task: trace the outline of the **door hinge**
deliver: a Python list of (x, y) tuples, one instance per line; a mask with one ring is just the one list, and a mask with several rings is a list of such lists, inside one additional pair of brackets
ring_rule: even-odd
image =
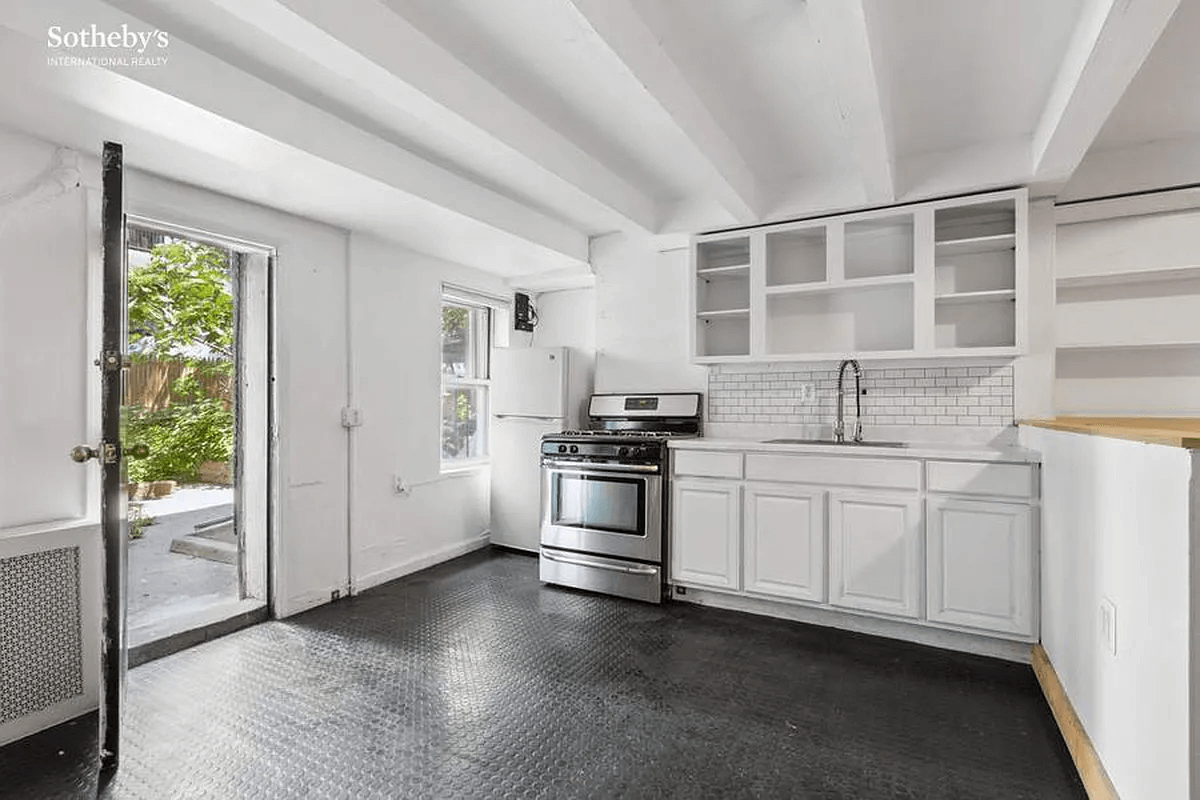
[(94, 360), (94, 365), (100, 367), (107, 372), (113, 372), (127, 369), (131, 364), (131, 357), (116, 350), (108, 350), (103, 352), (101, 358)]
[(348, 428), (358, 427), (362, 425), (362, 414), (360, 409), (349, 407), (343, 407), (341, 410), (341, 423), (343, 427)]

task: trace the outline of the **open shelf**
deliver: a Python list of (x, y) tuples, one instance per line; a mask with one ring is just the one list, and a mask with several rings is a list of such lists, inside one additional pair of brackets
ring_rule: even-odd
[[(1060, 347), (1142, 347), (1171, 346), (1200, 340), (1200, 316), (1196, 311), (1200, 306), (1200, 293), (1148, 292), (1137, 294), (1121, 291), (1117, 286), (1070, 290), (1075, 300), (1068, 300), (1064, 291), (1055, 308), (1056, 341)], [(1170, 287), (1167, 282), (1145, 287), (1151, 290)]]
[(703, 317), (696, 320), (696, 350), (699, 357), (726, 359), (748, 356), (750, 351), (750, 334), (749, 313), (721, 315)]
[(719, 318), (724, 317), (731, 318), (748, 317), (750, 312), (748, 308), (736, 308), (732, 309), (724, 309), (709, 311), (701, 311), (696, 314), (701, 318)]
[(934, 343), (936, 349), (1006, 348), (1015, 346), (1015, 303), (940, 303), (935, 305), (935, 320)]
[(697, 245), (696, 256), (696, 268), (698, 273), (702, 273), (706, 270), (718, 268), (747, 266), (750, 262), (750, 245), (748, 236), (739, 236), (732, 238), (701, 242)]
[(1180, 342), (1175, 344), (1059, 348), (1056, 355), (1054, 394), (1057, 407), (1064, 412), (1083, 413), (1194, 415), (1200, 413), (1200, 342)]
[(771, 356), (799, 353), (854, 353), (913, 349), (914, 338), (913, 286), (911, 282), (835, 292), (768, 296), (766, 311), (766, 351)]
[(1092, 288), (1110, 286), (1119, 286), (1128, 284), (1188, 280), (1200, 280), (1200, 265), (1171, 268), (1089, 274), (1059, 277), (1056, 281), (1057, 287), (1061, 289)]
[(940, 248), (976, 246), (987, 246), (993, 249), (1005, 249), (1015, 243), (1016, 221), (1016, 205), (1014, 199), (1010, 197), (988, 202), (967, 204), (940, 208), (935, 211), (935, 241)]
[(1005, 233), (990, 235), (969, 237), (935, 241), (937, 257), (966, 255), (993, 252), (1002, 252), (1015, 249), (1016, 238), (1014, 233)]
[(895, 216), (847, 222), (844, 227), (844, 275), (847, 280), (875, 278), (885, 276), (911, 275), (914, 270), (914, 222), (911, 213)]
[(768, 296), (773, 296), (826, 293), (851, 290), (876, 286), (887, 286), (909, 284), (913, 282), (913, 275), (886, 275), (872, 278), (865, 278), (834, 283), (824, 282), (815, 284), (801, 283), (773, 286), (766, 287), (765, 292)]
[(1099, 352), (1132, 351), (1200, 350), (1200, 337), (1195, 340), (1185, 341), (1170, 341), (1135, 343), (1098, 343), (1058, 344), (1057, 350), (1065, 352)]
[(942, 304), (969, 304), (1015, 300), (1016, 293), (1014, 289), (1001, 289), (984, 291), (952, 293), (935, 295), (935, 301)]
[(827, 242), (825, 225), (774, 232), (766, 234), (766, 282), (768, 286), (823, 282), (827, 280)]
[(749, 276), (750, 265), (747, 263), (727, 266), (701, 268), (696, 271), (698, 275), (707, 280), (730, 279), (737, 279), (744, 278)]

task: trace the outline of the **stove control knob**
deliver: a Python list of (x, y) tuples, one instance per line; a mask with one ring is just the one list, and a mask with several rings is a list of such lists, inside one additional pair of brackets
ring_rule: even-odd
[(560, 444), (557, 449), (559, 453), (563, 453), (567, 452), (567, 446), (564, 444)]
[[(625, 446), (621, 446), (618, 450), (618, 456), (624, 457), (630, 454), (631, 452), (630, 448)], [(631, 451), (636, 454), (636, 450)]]
[(578, 453), (579, 449), (577, 445), (571, 445), (569, 449), (570, 453), (575, 454), (573, 453)]

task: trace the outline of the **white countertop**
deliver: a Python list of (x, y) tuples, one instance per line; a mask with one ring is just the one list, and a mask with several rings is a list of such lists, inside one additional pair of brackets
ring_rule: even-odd
[(908, 441), (906, 447), (874, 447), (867, 445), (839, 445), (768, 443), (762, 440), (743, 438), (702, 437), (686, 439), (671, 439), (668, 444), (673, 449), (738, 451), (749, 452), (904, 458), (919, 458), (1026, 463), (1040, 463), (1040, 454), (1035, 451), (1015, 445), (991, 445), (987, 444)]

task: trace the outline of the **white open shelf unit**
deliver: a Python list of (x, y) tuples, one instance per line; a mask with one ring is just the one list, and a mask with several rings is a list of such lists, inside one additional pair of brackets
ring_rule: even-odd
[(1056, 236), (1056, 361), (1055, 406), (1059, 413), (1152, 413), (1172, 415), (1200, 415), (1200, 264), (1200, 209), (1157, 214), (1097, 219), (1058, 225)]
[(1017, 355), (1024, 341), (1023, 298), (1026, 270), (1027, 194), (1023, 189), (699, 236), (693, 240), (693, 358), (699, 363), (836, 360), (847, 357), (871, 359)]

